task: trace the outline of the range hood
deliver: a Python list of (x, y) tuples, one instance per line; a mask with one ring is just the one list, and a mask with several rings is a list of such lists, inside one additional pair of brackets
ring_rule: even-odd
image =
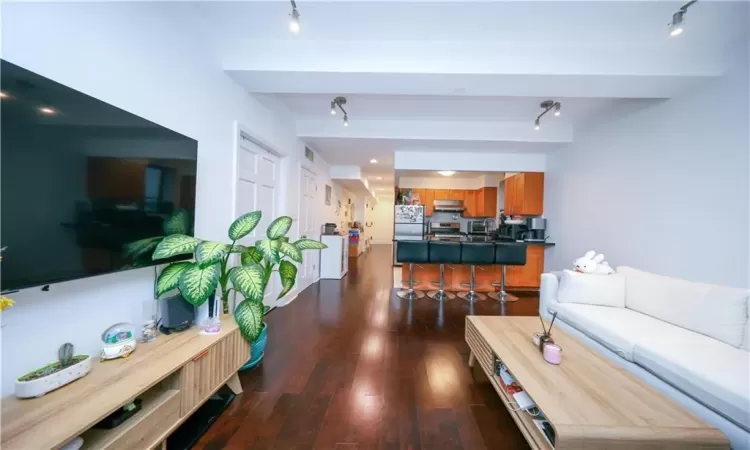
[(434, 200), (433, 205), (433, 210), (436, 212), (442, 212), (463, 213), (464, 209), (465, 209), (463, 201), (459, 200)]

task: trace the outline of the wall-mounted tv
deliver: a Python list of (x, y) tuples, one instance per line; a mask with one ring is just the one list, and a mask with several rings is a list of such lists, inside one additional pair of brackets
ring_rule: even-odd
[(4, 248), (2, 255), (0, 286), (3, 292), (151, 265), (151, 253), (163, 236), (176, 233), (192, 234), (195, 205), (197, 146), (194, 140), (6, 61), (0, 61), (0, 245)]

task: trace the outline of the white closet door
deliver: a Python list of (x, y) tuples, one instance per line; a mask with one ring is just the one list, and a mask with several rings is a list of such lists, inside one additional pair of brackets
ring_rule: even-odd
[[(238, 242), (243, 245), (253, 246), (257, 240), (266, 239), (266, 230), (271, 221), (277, 216), (278, 195), (278, 184), (280, 169), (278, 157), (267, 151), (245, 137), (241, 137), (238, 158), (237, 216), (256, 210), (262, 210), (262, 219), (253, 232)], [(277, 273), (274, 273), (268, 285), (263, 304), (272, 307), (276, 305), (276, 297), (281, 288)]]
[[(320, 225), (316, 223), (316, 210), (315, 205), (317, 189), (317, 180), (315, 174), (304, 168), (301, 171), (301, 187), (299, 219), (300, 235), (315, 240), (319, 239), (320, 231)], [(319, 266), (320, 251), (316, 251), (308, 250), (303, 253), (303, 262), (300, 266), (299, 271), (299, 284), (300, 288), (304, 288), (313, 282), (317, 277), (317, 273)]]

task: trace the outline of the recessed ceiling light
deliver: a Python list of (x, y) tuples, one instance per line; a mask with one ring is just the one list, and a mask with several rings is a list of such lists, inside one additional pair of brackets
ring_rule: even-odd
[(382, 180), (382, 177), (380, 176), (375, 177), (376, 180)]
[(457, 172), (453, 171), (438, 171), (438, 172), (440, 175), (448, 177), (453, 175)]
[(372, 159), (371, 158), (370, 163), (375, 164), (378, 162), (377, 159)]
[(49, 107), (40, 107), (39, 110), (40, 113), (47, 115), (52, 115), (56, 114), (56, 111), (53, 109)]

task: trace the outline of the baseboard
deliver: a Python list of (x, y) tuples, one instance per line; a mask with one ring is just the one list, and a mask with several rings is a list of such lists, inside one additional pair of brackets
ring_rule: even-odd
[(392, 240), (374, 240), (370, 243), (373, 245), (392, 245)]

